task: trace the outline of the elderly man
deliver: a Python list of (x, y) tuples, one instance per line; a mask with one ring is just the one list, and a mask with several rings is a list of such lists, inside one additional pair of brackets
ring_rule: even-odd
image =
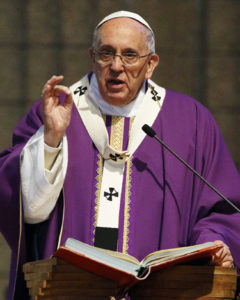
[(150, 80), (159, 58), (155, 52), (153, 31), (147, 22), (137, 14), (121, 11), (108, 16), (99, 23), (95, 30), (93, 44), (89, 52), (92, 63), (92, 72), (70, 87), (59, 85), (64, 76), (53, 76), (44, 86), (41, 99), (37, 102), (15, 130), (12, 148), (2, 153), (1, 160), (1, 229), (13, 251), (11, 274), (12, 284), (17, 277), (14, 288), (10, 289), (9, 299), (14, 294), (23, 299), (26, 291), (22, 280), (21, 265), (26, 261), (48, 257), (70, 236), (92, 245), (128, 253), (140, 259), (150, 252), (160, 249), (189, 245), (210, 241), (220, 244), (221, 247), (212, 258), (213, 263), (228, 267), (232, 266), (233, 262), (240, 268), (239, 252), (240, 240), (239, 228), (240, 215), (197, 178), (182, 164), (160, 145), (147, 137), (141, 129), (145, 123), (153, 127), (159, 136), (191, 165), (239, 207), (240, 203), (240, 178), (234, 166), (215, 122), (209, 112), (196, 101), (185, 95), (166, 90)]

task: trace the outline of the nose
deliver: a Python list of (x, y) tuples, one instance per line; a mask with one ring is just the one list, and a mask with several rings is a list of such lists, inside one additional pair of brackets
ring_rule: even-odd
[(110, 66), (113, 71), (118, 72), (122, 70), (123, 68), (123, 63), (120, 56), (119, 55), (115, 55), (113, 58)]

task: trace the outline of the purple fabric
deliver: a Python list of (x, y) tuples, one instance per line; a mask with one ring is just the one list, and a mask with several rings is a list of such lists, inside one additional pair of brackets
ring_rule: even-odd
[[(229, 245), (236, 264), (240, 268), (239, 250), (240, 246), (240, 215), (234, 212), (231, 207), (222, 200), (153, 139), (146, 137), (134, 154), (131, 181), (131, 192), (129, 238), (129, 253), (141, 259), (150, 252), (160, 249), (176, 247), (220, 239)], [(201, 105), (189, 97), (167, 90), (165, 101), (161, 111), (153, 126), (159, 136), (191, 165), (196, 169), (227, 197), (240, 207), (240, 177), (230, 157), (218, 128), (210, 113)], [(71, 123), (67, 131), (67, 136), (69, 147), (69, 162), (63, 190), (64, 200), (64, 218), (61, 242), (62, 244), (69, 236), (93, 245), (93, 220), (95, 203), (97, 151), (86, 130), (75, 107), (73, 107)], [(1, 173), (0, 209), (1, 213), (0, 228), (13, 251), (12, 278), (9, 299), (12, 298), (19, 234), (19, 183), (19, 155), (24, 145), (30, 137), (42, 124), (40, 102), (36, 102), (31, 111), (20, 123), (15, 131), (13, 147), (1, 153), (0, 159)], [(44, 222), (45, 232), (45, 242), (40, 258), (49, 257), (56, 249), (59, 227), (61, 223), (61, 200), (57, 204), (48, 221)], [(23, 226), (16, 295), (23, 299), (24, 289), (21, 265), (30, 259), (27, 255), (25, 242), (28, 237), (24, 234), (27, 229)], [(120, 223), (123, 226), (123, 212), (124, 206), (121, 202)], [(120, 244), (122, 244), (122, 236), (120, 236)]]
[(19, 172), (20, 158), (20, 154), (24, 145), (28, 141), (29, 137), (33, 135), (42, 124), (41, 113), (41, 108), (38, 102), (36, 103), (28, 115), (20, 122), (19, 126), (15, 129), (13, 137), (13, 146), (0, 153), (0, 180), (1, 184), (0, 195), (0, 229), (12, 251), (12, 258), (10, 272), (9, 299), (12, 299), (14, 288), (16, 273), (18, 273), (18, 280), (21, 284), (16, 284), (16, 294), (22, 296), (22, 299), (27, 299), (26, 290), (23, 279), (23, 274), (20, 268), (17, 271), (16, 266), (17, 260), (20, 267), (27, 259), (26, 254), (24, 228), (20, 244), (19, 251), (20, 253), (18, 262), (18, 246), (20, 233), (20, 223), (24, 223), (20, 213), (21, 209), (19, 200), (20, 190), (20, 176)]

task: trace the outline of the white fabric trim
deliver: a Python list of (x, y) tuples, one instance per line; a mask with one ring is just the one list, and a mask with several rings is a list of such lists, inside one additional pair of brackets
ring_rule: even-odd
[[(125, 164), (115, 164), (111, 161), (104, 161), (104, 168), (103, 173), (101, 190), (100, 197), (100, 201), (98, 213), (97, 226), (102, 227), (114, 228), (118, 228), (119, 218), (120, 205), (122, 186), (123, 176)], [(107, 195), (104, 194), (107, 193)]]
[[(134, 153), (143, 140), (146, 135), (142, 130), (142, 126), (146, 123), (151, 126), (160, 112), (166, 93), (165, 89), (158, 86), (150, 80), (147, 92), (142, 100), (131, 128), (128, 149), (125, 151), (118, 151), (112, 148), (109, 144), (109, 139), (106, 127), (100, 111), (94, 104), (89, 97), (89, 84), (87, 76), (86, 76), (70, 88), (72, 92), (75, 104), (82, 119), (86, 129), (98, 150), (105, 160), (104, 162), (102, 182), (100, 194), (98, 217), (97, 222), (97, 226), (103, 227), (118, 228), (121, 195), (125, 165), (126, 160)], [(114, 197), (111, 202), (108, 198), (107, 200), (105, 193), (109, 193), (112, 188), (114, 193), (118, 193), (118, 197)], [(117, 155), (121, 155), (122, 159), (111, 160)]]
[(57, 148), (52, 147), (48, 145), (45, 143), (44, 144), (44, 150), (50, 153), (55, 153), (59, 152), (62, 148), (62, 140), (61, 142)]
[[(20, 166), (22, 196), (23, 201), (24, 219), (26, 223), (32, 223), (32, 224), (41, 222), (47, 219), (55, 206), (57, 200), (63, 185), (64, 180), (66, 173), (68, 161), (68, 149), (66, 136), (64, 136), (62, 144), (62, 154), (57, 159), (51, 171), (46, 171), (44, 168), (44, 127), (42, 126), (29, 140), (23, 149), (21, 155), (21, 168)], [(52, 184), (48, 181), (48, 177), (53, 175), (54, 173), (55, 179)]]
[[(131, 129), (128, 146), (128, 150), (131, 155), (134, 153), (145, 137), (147, 135), (143, 132), (142, 127), (144, 124), (148, 124), (151, 127), (159, 113), (164, 101), (166, 93), (165, 89), (155, 84), (153, 81), (150, 80), (148, 81), (149, 85), (146, 95), (142, 104), (133, 122)], [(152, 93), (151, 92), (150, 86), (154, 87), (154, 90), (158, 92), (158, 97), (160, 97), (159, 103), (156, 103), (156, 101), (148, 101), (148, 99), (153, 97)]]
[[(59, 146), (56, 148), (51, 147), (48, 145), (44, 143), (44, 156), (45, 168), (45, 172), (51, 173), (53, 172), (48, 172), (54, 167), (54, 163), (57, 157), (58, 160), (59, 158), (58, 156), (62, 157), (61, 156), (62, 144), (62, 141)], [(54, 176), (50, 178), (48, 178), (48, 181), (51, 183), (53, 183), (55, 177)], [(61, 154), (59, 155), (57, 154)]]

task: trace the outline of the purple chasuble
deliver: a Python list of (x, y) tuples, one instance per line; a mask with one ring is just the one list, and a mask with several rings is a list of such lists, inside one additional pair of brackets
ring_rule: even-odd
[[(217, 240), (222, 240), (229, 246), (236, 266), (240, 268), (239, 250), (240, 246), (240, 215), (221, 199), (153, 139), (146, 136), (125, 168), (119, 218), (119, 232), (118, 251), (127, 252), (141, 260), (148, 253), (161, 249), (177, 247)], [(74, 105), (72, 112), (71, 123), (66, 132), (68, 141), (69, 161), (62, 194), (48, 220), (42, 223), (34, 225), (24, 225), (20, 194), (20, 153), (28, 140), (42, 124), (41, 101), (37, 101), (15, 130), (13, 140), (13, 147), (2, 152), (0, 158), (0, 180), (1, 184), (0, 199), (0, 229), (12, 250), (12, 257), (9, 299), (13, 299), (13, 292), (16, 299), (28, 299), (22, 271), (22, 264), (33, 259), (49, 258), (56, 249), (59, 241), (62, 245), (69, 236), (93, 245), (94, 240), (94, 226), (96, 219), (96, 196), (101, 178), (101, 166), (102, 160), (95, 146), (90, 138)], [(167, 90), (163, 106), (152, 127), (162, 139), (223, 194), (240, 207), (240, 177), (232, 161), (216, 123), (209, 112), (199, 103), (187, 96)], [(129, 119), (125, 118), (124, 127), (123, 148), (127, 147)], [(35, 258), (25, 243), (35, 240)], [(107, 123), (108, 132), (112, 131)]]

